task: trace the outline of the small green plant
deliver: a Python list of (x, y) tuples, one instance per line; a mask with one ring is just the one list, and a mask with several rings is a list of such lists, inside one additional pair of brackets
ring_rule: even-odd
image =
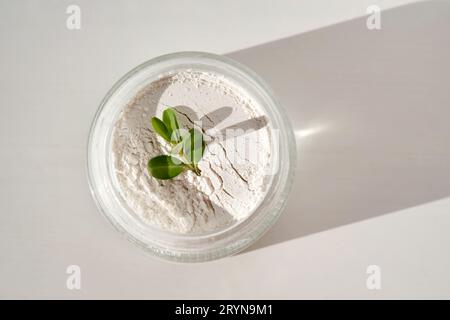
[(169, 155), (159, 155), (149, 160), (148, 165), (148, 170), (151, 176), (164, 180), (173, 178), (187, 170), (192, 170), (195, 174), (199, 175), (202, 173), (198, 167), (198, 163), (202, 157), (205, 149), (205, 144), (202, 133), (198, 130), (194, 128), (188, 129), (180, 129), (177, 119), (175, 110), (170, 107), (163, 111), (162, 120), (156, 117), (151, 118), (151, 123), (154, 131), (170, 144), (172, 148)]

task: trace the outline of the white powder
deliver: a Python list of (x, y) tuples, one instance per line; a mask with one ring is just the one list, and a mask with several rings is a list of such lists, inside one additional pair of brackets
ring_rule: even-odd
[[(125, 106), (117, 122), (113, 135), (113, 145), (112, 149), (117, 178), (122, 194), (128, 205), (135, 213), (147, 223), (167, 231), (185, 234), (210, 232), (225, 228), (248, 217), (257, 207), (265, 195), (270, 180), (266, 174), (271, 160), (270, 127), (262, 110), (245, 92), (232, 82), (219, 75), (193, 70), (186, 70), (163, 78), (152, 83), (139, 92), (129, 104)], [(176, 109), (180, 127), (189, 128), (201, 118), (207, 147), (199, 165), (201, 177), (189, 170), (170, 180), (159, 180), (150, 176), (147, 170), (147, 162), (153, 157), (163, 154), (168, 154), (169, 148), (165, 141), (154, 133), (150, 123), (151, 116), (161, 117), (162, 111), (169, 106)], [(220, 135), (227, 129), (234, 129), (232, 137)]]

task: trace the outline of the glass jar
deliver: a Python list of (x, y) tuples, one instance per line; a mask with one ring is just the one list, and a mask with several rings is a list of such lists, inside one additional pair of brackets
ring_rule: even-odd
[[(240, 64), (226, 57), (201, 52), (181, 52), (158, 57), (142, 64), (126, 74), (112, 87), (102, 101), (93, 121), (89, 136), (87, 166), (90, 189), (98, 207), (103, 214), (119, 232), (132, 242), (154, 256), (177, 262), (198, 262), (211, 260), (234, 254), (248, 247), (264, 234), (276, 221), (286, 204), (288, 194), (291, 188), (295, 169), (296, 146), (292, 129), (286, 115), (269, 87), (252, 71)], [(277, 131), (277, 139), (272, 148), (274, 164), (278, 171), (272, 173), (271, 182), (265, 197), (256, 209), (245, 219), (223, 230), (201, 235), (176, 234), (159, 229), (143, 222), (127, 205), (114, 178), (114, 171), (111, 148), (114, 126), (123, 107), (144, 87), (165, 75), (185, 69), (203, 70), (222, 75), (242, 88), (263, 109), (273, 132)]]

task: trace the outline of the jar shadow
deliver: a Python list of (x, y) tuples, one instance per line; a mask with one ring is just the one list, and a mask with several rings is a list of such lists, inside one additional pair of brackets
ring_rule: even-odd
[(422, 2), (382, 11), (381, 30), (369, 30), (364, 17), (228, 54), (232, 58), (250, 67), (269, 83), (285, 107), (295, 129), (298, 151), (296, 176), (287, 207), (274, 227), (259, 241), (249, 248), (246, 252), (281, 243), (445, 198), (450, 196), (450, 154), (449, 143), (450, 96), (447, 91), (450, 80), (450, 42), (442, 40), (450, 38), (450, 2)]

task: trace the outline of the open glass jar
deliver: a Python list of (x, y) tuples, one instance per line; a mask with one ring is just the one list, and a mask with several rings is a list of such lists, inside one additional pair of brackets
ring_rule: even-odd
[[(162, 56), (151, 60), (137, 67), (128, 73), (115, 84), (102, 101), (93, 121), (89, 137), (87, 166), (89, 182), (92, 194), (100, 210), (116, 229), (134, 243), (152, 255), (178, 262), (198, 262), (211, 260), (234, 254), (248, 247), (264, 234), (274, 223), (285, 206), (288, 194), (293, 181), (296, 149), (292, 128), (285, 114), (270, 89), (255, 73), (231, 59), (216, 55), (196, 52), (182, 52)], [(246, 218), (222, 230), (201, 234), (177, 234), (165, 231), (147, 224), (140, 219), (127, 204), (120, 192), (115, 176), (111, 151), (114, 126), (124, 106), (141, 90), (149, 84), (168, 74), (188, 69), (201, 70), (221, 75), (239, 86), (255, 101), (263, 108), (272, 131), (277, 133), (272, 142), (272, 170), (268, 190), (265, 197), (254, 211)]]

